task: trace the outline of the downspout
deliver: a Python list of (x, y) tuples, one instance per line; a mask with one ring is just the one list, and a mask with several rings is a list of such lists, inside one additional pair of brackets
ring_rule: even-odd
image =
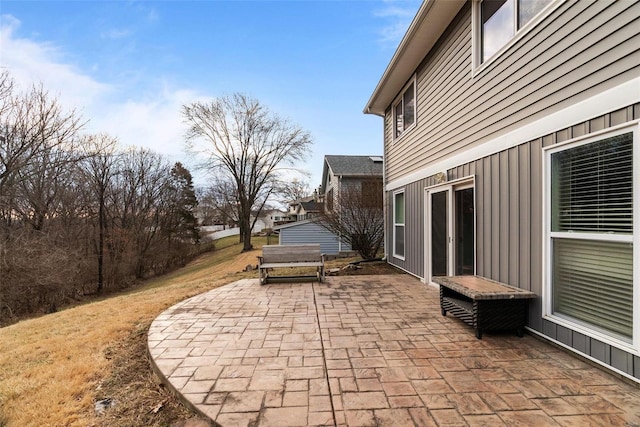
[(383, 193), (383, 209), (384, 231), (384, 255), (383, 260), (388, 262), (388, 250), (389, 244), (388, 239), (388, 224), (389, 224), (387, 215), (388, 211), (388, 199), (386, 187), (386, 158), (387, 158), (385, 150), (386, 144), (385, 125), (386, 125), (384, 115), (383, 118)]
[[(338, 200), (340, 200), (340, 195), (338, 192), (341, 191), (342, 185), (341, 178), (342, 180), (342, 175), (338, 175), (336, 176), (338, 181), (337, 189), (336, 191), (334, 186), (334, 190), (337, 194), (338, 193)], [(342, 235), (339, 235), (338, 237), (339, 253), (342, 252)]]
[(385, 125), (386, 113), (377, 113), (371, 111), (371, 106), (369, 105), (366, 109), (365, 114), (370, 114), (378, 116), (383, 118), (383, 133), (383, 193), (383, 207), (384, 229), (384, 255), (383, 260), (388, 262), (388, 251), (389, 243), (387, 239), (389, 235), (388, 228), (387, 214), (388, 212), (387, 200), (386, 179), (386, 160), (387, 156), (385, 151), (386, 143)]

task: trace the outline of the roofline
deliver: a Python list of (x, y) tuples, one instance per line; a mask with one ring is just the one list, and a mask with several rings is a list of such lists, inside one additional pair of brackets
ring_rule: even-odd
[(273, 229), (274, 231), (286, 228), (307, 224), (313, 222), (315, 222), (311, 219), (306, 219), (308, 220), (294, 221), (290, 223), (274, 226)]
[(350, 178), (354, 177), (359, 178), (365, 178), (369, 177), (374, 178), (382, 178), (383, 174), (382, 172), (378, 173), (372, 173), (374, 172), (370, 173), (366, 173), (356, 174), (349, 173), (337, 175), (341, 178)]
[(398, 47), (363, 111), (366, 114), (373, 114), (384, 116), (386, 110), (415, 71), (419, 64), (435, 44), (467, 0), (425, 0), (422, 4)]
[[(322, 181), (320, 185), (322, 191), (324, 194), (325, 190), (324, 186), (328, 173), (329, 169), (333, 175), (333, 170), (329, 163), (328, 158), (333, 157), (345, 157), (358, 158), (367, 157), (370, 159), (373, 157), (379, 157), (383, 158), (384, 163), (384, 155), (325, 155), (323, 161), (323, 166)], [(342, 174), (336, 176), (343, 177), (343, 176), (350, 177), (362, 177), (369, 176), (369, 174)], [(382, 172), (379, 176), (383, 176)], [(377, 177), (377, 174), (372, 174)]]

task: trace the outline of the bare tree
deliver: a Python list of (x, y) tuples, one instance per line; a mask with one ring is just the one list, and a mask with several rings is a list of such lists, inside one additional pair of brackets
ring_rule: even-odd
[(381, 178), (371, 177), (343, 183), (333, 197), (333, 209), (327, 209), (318, 217), (317, 222), (337, 235), (351, 246), (364, 260), (374, 259), (382, 244), (384, 235), (383, 195)]
[(289, 181), (285, 182), (283, 188), (281, 188), (279, 192), (281, 195), (281, 203), (288, 203), (294, 201), (299, 200), (311, 195), (310, 187), (308, 181), (299, 179), (298, 178), (294, 178)]
[(197, 209), (198, 215), (201, 225), (206, 226), (216, 225), (221, 223), (219, 219), (218, 212), (216, 205), (216, 201), (212, 193), (210, 188), (206, 188), (198, 185), (195, 189), (198, 205)]
[(81, 155), (76, 151), (74, 142), (70, 141), (64, 148), (56, 147), (45, 147), (33, 155), (29, 163), (16, 171), (16, 202), (13, 207), (17, 215), (34, 229), (40, 231), (44, 229), (46, 221), (57, 218), (65, 198), (61, 196), (75, 178), (73, 174), (74, 165), (81, 159)]
[(207, 203), (211, 210), (211, 218), (215, 224), (233, 225), (239, 223), (237, 193), (235, 185), (233, 181), (220, 177), (214, 177), (211, 183), (204, 191), (204, 195), (203, 200)]
[(118, 155), (119, 172), (114, 179), (115, 191), (110, 193), (111, 219), (118, 232), (117, 239), (111, 241), (111, 252), (114, 259), (120, 262), (128, 249), (128, 262), (132, 262), (136, 278), (143, 278), (147, 271), (147, 255), (159, 232), (164, 211), (167, 202), (164, 196), (170, 179), (171, 166), (162, 156), (147, 149), (139, 148), (131, 148)]
[(94, 240), (94, 251), (97, 257), (97, 292), (101, 292), (104, 288), (104, 265), (105, 239), (107, 232), (107, 197), (117, 170), (115, 151), (117, 140), (105, 134), (87, 136), (83, 144), (87, 154), (80, 171), (80, 176), (86, 187), (85, 201), (90, 213), (90, 218), (95, 218), (97, 225), (97, 236)]
[(24, 314), (40, 311), (56, 311), (56, 306), (90, 292), (99, 291), (125, 287), (137, 278), (164, 272), (187, 261), (203, 249), (198, 243), (193, 210), (197, 204), (189, 172), (177, 163), (174, 169), (161, 155), (142, 149), (118, 150), (115, 139), (107, 135), (81, 135), (83, 123), (73, 111), (66, 111), (41, 87), (35, 86), (25, 92), (18, 92), (9, 73), (0, 71), (0, 325)]
[(253, 211), (259, 215), (265, 204), (282, 182), (281, 173), (284, 166), (303, 159), (306, 155), (312, 143), (309, 133), (274, 114), (256, 100), (241, 94), (234, 94), (230, 96), (215, 99), (208, 103), (196, 102), (183, 107), (183, 115), (189, 126), (187, 135), (192, 151), (198, 151), (193, 143), (198, 140), (205, 140), (208, 146), (205, 152), (207, 156), (206, 166), (213, 172), (224, 175), (233, 183), (237, 204), (237, 209), (243, 250), (251, 250), (251, 216)]
[(9, 186), (17, 184), (21, 181), (38, 172), (37, 168), (31, 168), (35, 160), (39, 158), (45, 152), (58, 149), (69, 152), (73, 151), (72, 145), (75, 141), (84, 123), (74, 111), (64, 111), (56, 99), (51, 97), (44, 88), (35, 86), (25, 93), (16, 93), (13, 82), (5, 70), (0, 77), (0, 194), (10, 194)]

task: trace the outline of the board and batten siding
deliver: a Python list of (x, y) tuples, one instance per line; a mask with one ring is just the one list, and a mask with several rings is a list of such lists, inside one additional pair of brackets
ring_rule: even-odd
[(424, 278), (424, 223), (425, 219), (424, 204), (424, 188), (430, 186), (436, 182), (432, 176), (412, 183), (403, 187), (405, 204), (405, 255), (404, 260), (397, 258), (392, 255), (394, 248), (393, 240), (394, 220), (393, 214), (394, 204), (394, 191), (387, 192), (386, 201), (387, 205), (386, 226), (387, 233), (385, 245), (388, 262), (405, 271), (420, 278)]
[(350, 251), (351, 247), (344, 242), (340, 243), (338, 237), (327, 229), (316, 223), (311, 221), (302, 221), (277, 228), (275, 229), (280, 231), (279, 238), (280, 245), (295, 244), (320, 244), (321, 248), (321, 253), (334, 255), (346, 251)]
[[(539, 296), (530, 304), (528, 326), (541, 334), (639, 379), (640, 375), (640, 358), (595, 339), (557, 324), (542, 319), (542, 291), (543, 283), (542, 250), (544, 232), (542, 228), (543, 218), (543, 147), (548, 146), (640, 119), (640, 104), (635, 104), (566, 128), (486, 157), (447, 170), (447, 181), (471, 176), (475, 177), (476, 249), (476, 271), (478, 275), (532, 291)], [(424, 189), (436, 183), (432, 177), (404, 186), (406, 205), (406, 244), (404, 261), (389, 257), (389, 262), (419, 277), (424, 278)], [(387, 200), (391, 209), (394, 192), (389, 190)], [(392, 233), (388, 232), (387, 245), (392, 248)], [(387, 218), (387, 230), (393, 230), (391, 219)]]
[(392, 106), (387, 109), (384, 126), (386, 183), (423, 169), (425, 164), (439, 161), (483, 143), (638, 77), (640, 68), (640, 3), (629, 1), (565, 1), (505, 51), (474, 74), (472, 63), (471, 1), (465, 5), (417, 70), (417, 125), (398, 139), (392, 137)]

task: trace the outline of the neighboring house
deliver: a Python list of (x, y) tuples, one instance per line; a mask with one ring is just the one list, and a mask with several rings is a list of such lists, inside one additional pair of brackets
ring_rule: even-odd
[(349, 245), (341, 241), (337, 236), (320, 225), (310, 220), (303, 220), (275, 227), (274, 230), (279, 232), (279, 244), (284, 245), (290, 244), (313, 243), (320, 244), (322, 254), (336, 255), (342, 252), (352, 251)]
[(309, 200), (311, 201), (300, 202), (297, 207), (297, 220), (300, 221), (312, 219), (318, 216), (322, 209), (322, 205), (314, 200)]
[(333, 211), (339, 201), (339, 192), (349, 186), (360, 185), (360, 191), (369, 192), (382, 191), (383, 167), (383, 160), (382, 156), (329, 155), (328, 155), (326, 155), (324, 159), (321, 190), (324, 199), (325, 209), (329, 211)]
[(296, 200), (290, 203), (289, 204), (289, 209), (288, 214), (290, 218), (294, 221), (301, 221), (311, 219), (318, 216), (322, 209), (322, 205), (315, 200), (315, 196), (309, 196), (302, 199)]
[(270, 209), (272, 210), (262, 211), (261, 218), (265, 226), (265, 228), (272, 229), (276, 226), (288, 223), (292, 221), (287, 213), (277, 209)]
[(366, 106), (364, 112), (384, 117), (384, 140), (386, 211), (386, 246), (388, 261), (427, 282), (437, 275), (477, 274), (535, 292), (539, 296), (529, 308), (528, 330), (640, 382), (640, 3), (636, 1), (487, 1), (427, 0), (422, 5)]

